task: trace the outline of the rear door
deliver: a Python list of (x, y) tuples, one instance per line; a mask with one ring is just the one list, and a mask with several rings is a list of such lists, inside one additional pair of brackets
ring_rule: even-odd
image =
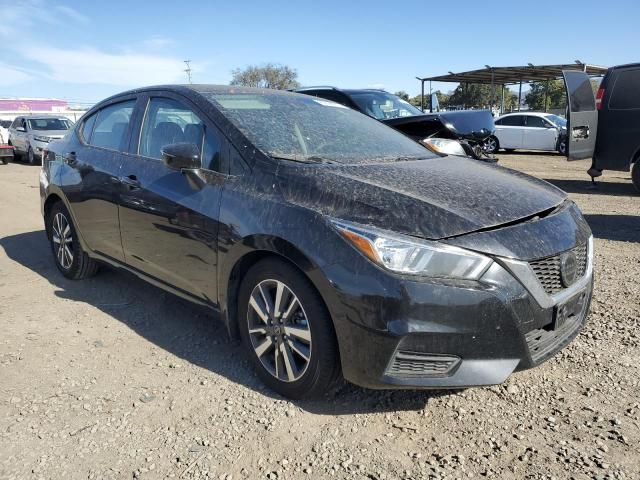
[(567, 117), (567, 154), (568, 160), (576, 160), (588, 158), (592, 158), (595, 149), (598, 120), (598, 113), (596, 109), (595, 100), (589, 77), (586, 73), (579, 71), (563, 71), (564, 80), (566, 88), (568, 112)]
[(510, 115), (502, 118), (495, 122), (495, 134), (498, 139), (501, 148), (512, 149), (523, 148), (524, 128), (524, 115), (517, 114), (519, 115)]

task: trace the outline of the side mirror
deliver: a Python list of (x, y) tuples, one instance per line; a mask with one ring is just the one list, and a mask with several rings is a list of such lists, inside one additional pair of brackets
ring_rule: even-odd
[(26, 132), (26, 129), (24, 127), (20, 126), (21, 127), (17, 127), (16, 130), (16, 131), (21, 132)]
[(175, 143), (166, 145), (161, 148), (161, 154), (164, 162), (170, 169), (180, 170), (184, 169), (191, 170), (201, 168), (201, 161), (199, 148), (195, 144), (189, 143)]

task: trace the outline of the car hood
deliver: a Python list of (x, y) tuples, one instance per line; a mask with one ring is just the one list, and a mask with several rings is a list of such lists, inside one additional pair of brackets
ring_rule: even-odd
[(439, 136), (443, 131), (447, 133), (446, 138), (450, 137), (478, 142), (484, 140), (495, 132), (495, 125), (490, 110), (464, 110), (460, 111), (437, 112), (420, 115), (381, 120), (383, 123), (396, 129), (415, 139), (420, 139), (431, 136)]
[(58, 138), (62, 138), (69, 131), (67, 130), (34, 130), (30, 132), (34, 136), (42, 136)]
[(492, 228), (532, 217), (539, 213), (552, 209), (564, 201), (567, 194), (548, 183), (506, 168), (462, 157), (449, 156), (423, 160), (355, 165), (294, 166), (281, 164), (277, 174), (281, 191), (287, 201), (315, 210), (324, 215), (428, 239), (441, 239)]

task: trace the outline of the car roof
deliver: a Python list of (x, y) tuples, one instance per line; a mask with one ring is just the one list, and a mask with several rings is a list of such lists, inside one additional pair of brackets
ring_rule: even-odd
[(544, 117), (549, 116), (554, 114), (547, 112), (525, 111), (522, 111), (518, 112), (513, 112), (506, 114), (502, 115), (497, 118), (503, 118), (516, 115), (528, 115), (533, 116)]
[(300, 87), (291, 91), (297, 92), (301, 92), (312, 90), (333, 90), (349, 94), (355, 93), (376, 92), (382, 92), (389, 93), (382, 89), (367, 88), (365, 89), (344, 89), (336, 87), (330, 86), (310, 86), (306, 87)]
[(58, 119), (68, 119), (67, 117), (63, 115), (43, 114), (29, 114), (25, 115), (19, 115), (15, 117), (17, 118), (32, 119), (47, 119), (51, 118)]

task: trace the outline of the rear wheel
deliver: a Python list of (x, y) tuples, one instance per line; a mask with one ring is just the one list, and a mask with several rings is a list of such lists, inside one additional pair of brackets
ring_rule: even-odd
[(494, 154), (498, 152), (499, 148), (499, 140), (494, 136), (490, 136), (484, 141), (483, 148), (486, 153)]
[(53, 205), (47, 218), (47, 231), (50, 239), (50, 243), (55, 262), (58, 269), (65, 277), (76, 280), (86, 278), (93, 275), (97, 272), (98, 268), (97, 262), (89, 257), (83, 249), (78, 240), (77, 233), (72, 222), (70, 214), (62, 202), (59, 202)]
[(276, 258), (269, 258), (259, 262), (246, 273), (240, 288), (238, 314), (239, 327), (244, 346), (258, 375), (265, 384), (282, 395), (293, 399), (317, 397), (331, 390), (339, 377), (340, 371), (339, 354), (332, 321), (318, 293), (306, 277), (290, 264)]
[(632, 182), (635, 187), (639, 192), (640, 190), (640, 159), (639, 159), (632, 165), (631, 172)]

